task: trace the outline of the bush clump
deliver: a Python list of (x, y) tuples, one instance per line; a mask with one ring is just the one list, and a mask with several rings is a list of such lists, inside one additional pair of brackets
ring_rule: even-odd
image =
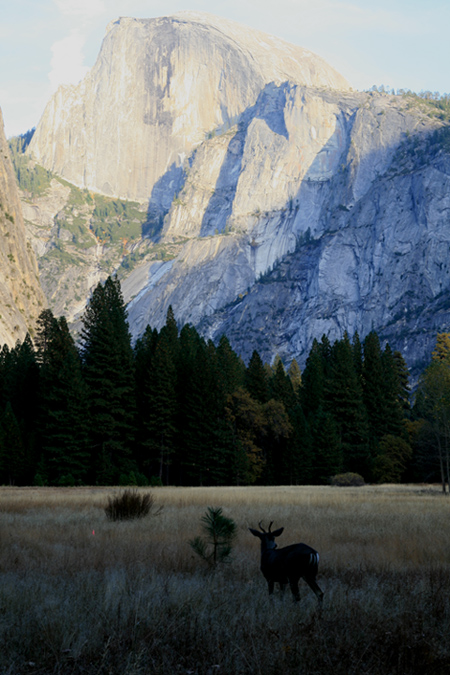
[(364, 486), (365, 484), (364, 478), (359, 474), (351, 472), (346, 473), (338, 474), (331, 478), (331, 485), (341, 487), (357, 487)]
[(112, 497), (108, 497), (108, 503), (105, 508), (105, 512), (108, 519), (113, 521), (124, 520), (128, 520), (142, 518), (148, 515), (154, 505), (154, 498), (152, 494), (148, 492), (141, 495), (136, 489), (126, 489), (120, 495), (116, 495)]

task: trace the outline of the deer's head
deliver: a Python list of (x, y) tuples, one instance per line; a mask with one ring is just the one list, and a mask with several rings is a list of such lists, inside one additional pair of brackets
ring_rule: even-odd
[(261, 540), (261, 550), (262, 552), (266, 550), (274, 549), (278, 546), (275, 541), (275, 538), (281, 535), (284, 529), (283, 527), (276, 530), (272, 532), (271, 529), (273, 522), (273, 520), (269, 525), (268, 531), (264, 530), (261, 522), (259, 523), (260, 531), (250, 528), (249, 529), (250, 532)]

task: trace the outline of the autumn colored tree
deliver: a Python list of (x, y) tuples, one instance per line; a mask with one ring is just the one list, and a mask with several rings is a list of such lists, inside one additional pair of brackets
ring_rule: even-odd
[(432, 470), (438, 469), (438, 474), (440, 478), (443, 494), (447, 490), (446, 486), (450, 486), (450, 362), (446, 359), (435, 358), (425, 370), (420, 379), (418, 394), (420, 398), (420, 413), (424, 421), (420, 430), (418, 442), (420, 450), (422, 468), (428, 467)]
[(298, 396), (302, 382), (302, 377), (301, 370), (295, 358), (291, 362), (288, 370), (288, 374), (295, 394)]
[(234, 451), (232, 461), (233, 484), (253, 484), (262, 476), (266, 461), (263, 450), (260, 446), (259, 441), (263, 437), (265, 420), (261, 403), (252, 398), (249, 392), (243, 388), (239, 388), (229, 395), (225, 411), (226, 417), (232, 430), (234, 442)]
[(438, 333), (436, 340), (436, 346), (432, 353), (432, 357), (433, 361), (448, 361), (450, 357), (450, 333)]

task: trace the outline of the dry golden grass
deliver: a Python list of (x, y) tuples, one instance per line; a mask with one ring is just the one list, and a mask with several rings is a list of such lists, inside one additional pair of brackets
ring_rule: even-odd
[[(450, 607), (450, 500), (442, 496), (436, 486), (382, 486), (359, 488), (301, 487), (189, 488), (152, 488), (156, 507), (164, 506), (160, 515), (129, 522), (108, 522), (104, 509), (112, 488), (0, 488), (0, 673), (118, 673), (123, 674), (166, 673), (305, 673), (372, 674), (447, 673), (450, 660)], [(325, 593), (324, 608), (319, 612), (314, 594), (302, 583), (300, 603), (292, 603), (290, 595), (267, 597), (267, 586), (259, 570), (259, 545), (246, 529), (260, 521), (286, 527), (278, 546), (303, 541), (319, 550), (321, 558), (318, 581)], [(239, 524), (232, 564), (210, 575), (189, 547), (188, 540), (200, 533), (200, 519), (207, 506), (219, 506)]]

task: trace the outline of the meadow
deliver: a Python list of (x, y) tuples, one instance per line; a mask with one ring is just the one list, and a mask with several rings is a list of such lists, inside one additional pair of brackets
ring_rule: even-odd
[[(450, 672), (450, 499), (433, 486), (369, 486), (360, 488), (304, 487), (151, 488), (156, 507), (163, 511), (140, 520), (117, 522), (107, 520), (104, 509), (114, 488), (0, 488), (0, 674), (171, 674), (208, 675), (297, 673), (304, 674), (438, 675)], [(260, 520), (286, 529), (278, 541), (279, 547), (303, 540), (321, 552), (318, 581), (325, 594), (322, 611), (307, 584), (300, 582), (301, 601), (294, 603), (289, 591), (269, 597), (265, 580), (259, 570), (259, 543), (246, 528), (257, 527)], [(189, 547), (189, 540), (202, 532), (200, 519), (208, 506), (218, 506), (239, 525), (231, 562), (211, 573)]]

